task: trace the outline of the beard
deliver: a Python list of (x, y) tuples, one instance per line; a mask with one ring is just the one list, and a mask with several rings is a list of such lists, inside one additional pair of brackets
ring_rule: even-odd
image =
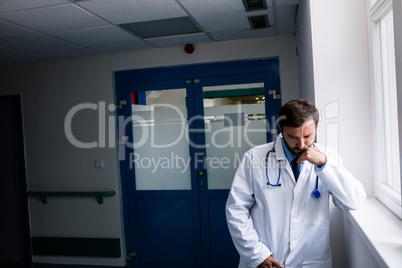
[(297, 147), (292, 147), (294, 148), (290, 147), (290, 146), (287, 142), (285, 138), (283, 138), (284, 143), (289, 151), (294, 155), (298, 157), (305, 151), (307, 146), (302, 149), (300, 149)]

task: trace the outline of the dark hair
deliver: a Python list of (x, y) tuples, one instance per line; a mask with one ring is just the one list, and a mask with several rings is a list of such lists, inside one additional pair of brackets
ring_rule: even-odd
[(284, 126), (295, 127), (299, 127), (303, 125), (307, 120), (312, 119), (315, 121), (316, 127), (319, 121), (319, 114), (317, 109), (311, 102), (301, 99), (296, 99), (288, 102), (280, 108), (279, 113), (278, 124), (283, 132)]

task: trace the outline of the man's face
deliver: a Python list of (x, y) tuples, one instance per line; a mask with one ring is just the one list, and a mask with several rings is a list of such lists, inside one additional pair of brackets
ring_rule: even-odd
[(282, 132), (283, 138), (287, 147), (294, 155), (299, 156), (302, 154), (306, 147), (310, 146), (315, 140), (316, 134), (316, 125), (313, 119), (309, 119), (302, 126), (298, 127), (293, 127), (285, 126)]

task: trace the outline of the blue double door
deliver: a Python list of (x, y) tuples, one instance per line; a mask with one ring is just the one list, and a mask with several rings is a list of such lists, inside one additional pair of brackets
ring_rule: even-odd
[(124, 75), (117, 79), (120, 98), (123, 102), (120, 118), (124, 118), (124, 123), (119, 122), (119, 134), (121, 138), (119, 153), (124, 203), (126, 246), (129, 267), (238, 267), (239, 256), (230, 237), (225, 218), (225, 204), (234, 175), (243, 153), (252, 147), (270, 141), (275, 135), (275, 116), (280, 105), (276, 74), (272, 71), (264, 72), (228, 75), (192, 77), (179, 79), (167, 79), (144, 81), (124, 82)]

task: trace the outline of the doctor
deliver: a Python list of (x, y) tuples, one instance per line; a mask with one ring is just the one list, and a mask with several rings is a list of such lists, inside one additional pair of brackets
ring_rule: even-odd
[(329, 198), (331, 194), (334, 205), (342, 210), (356, 209), (364, 203), (366, 195), (361, 183), (357, 180), (345, 169), (340, 158), (337, 153), (330, 149), (314, 143), (319, 117), (316, 107), (310, 102), (303, 100), (292, 100), (284, 105), (279, 112), (279, 124), (281, 131), (275, 142), (258, 146), (245, 153), (235, 175), (226, 206), (226, 214), (228, 226), (234, 243), (240, 255), (240, 262), (239, 267), (259, 268), (284, 267), (288, 268), (297, 267), (323, 268), (332, 267), (329, 234)]

